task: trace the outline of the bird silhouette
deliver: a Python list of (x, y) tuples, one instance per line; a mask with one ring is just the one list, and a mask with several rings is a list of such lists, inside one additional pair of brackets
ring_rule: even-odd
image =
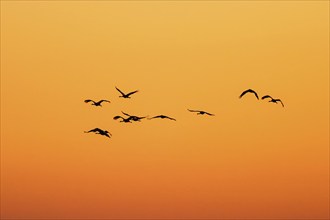
[(127, 98), (132, 98), (129, 96), (135, 93), (139, 91), (137, 90), (126, 94), (122, 92), (119, 88), (115, 87), (121, 94), (122, 95), (118, 97)]
[(214, 116), (216, 115), (203, 111), (197, 110), (193, 110), (187, 109), (188, 111), (193, 112), (197, 112), (197, 115), (202, 115), (206, 114), (207, 115)]
[(88, 133), (93, 132), (96, 134), (99, 134), (105, 136), (109, 138), (113, 135), (112, 134), (105, 130), (103, 130), (99, 128), (96, 128), (88, 131), (84, 131), (84, 133)]
[(142, 117), (131, 115), (122, 111), (123, 114), (130, 117), (129, 118), (129, 119), (135, 121), (139, 121), (140, 123), (141, 119), (143, 119), (147, 117), (148, 116)]
[(112, 119), (117, 120), (121, 118), (122, 120), (120, 122), (128, 123), (132, 123), (131, 120), (131, 118), (130, 117), (126, 118), (125, 118), (121, 116), (116, 116)]
[(92, 105), (97, 106), (101, 106), (102, 107), (101, 103), (103, 102), (107, 102), (110, 103), (110, 101), (106, 100), (101, 100), (97, 102), (96, 102), (92, 100), (88, 99), (83, 101), (86, 103), (92, 102)]
[(163, 115), (157, 115), (159, 116), (155, 116), (151, 118), (147, 118), (150, 120), (151, 119), (159, 118), (164, 119), (168, 119), (176, 121), (176, 119)]
[(249, 89), (245, 91), (238, 97), (241, 98), (247, 93), (253, 93), (256, 97), (259, 101), (259, 99), (258, 94), (253, 90), (251, 89)]
[(278, 104), (279, 101), (282, 105), (283, 108), (284, 106), (283, 102), (279, 99), (275, 99), (268, 95), (266, 95), (262, 97), (262, 100), (268, 98), (272, 99), (268, 102), (272, 102)]

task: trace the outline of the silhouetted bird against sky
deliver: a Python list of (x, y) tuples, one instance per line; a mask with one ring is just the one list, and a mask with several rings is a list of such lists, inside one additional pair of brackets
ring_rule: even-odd
[(121, 94), (122, 95), (118, 97), (126, 98), (130, 98), (130, 94), (131, 95), (135, 93), (139, 91), (137, 90), (126, 94), (121, 91), (121, 90), (116, 87), (115, 87)]
[(109, 137), (109, 139), (112, 135), (112, 134), (105, 130), (103, 130), (99, 128), (97, 128), (87, 131), (83, 131), (86, 133), (95, 132), (93, 133), (98, 134)]
[(282, 106), (284, 107), (284, 106), (283, 102), (279, 99), (274, 99), (270, 96), (268, 95), (266, 95), (262, 97), (262, 100), (268, 98), (272, 99), (268, 102), (272, 102), (277, 104), (277, 102), (281, 102)]
[(112, 119), (117, 120), (121, 118), (122, 120), (120, 122), (128, 123), (132, 123), (131, 120), (131, 118), (130, 117), (126, 118), (125, 118), (121, 116), (116, 116)]
[(143, 119), (147, 117), (148, 116), (143, 117), (135, 116), (128, 114), (122, 111), (123, 114), (130, 117), (128, 119), (135, 121), (139, 121), (140, 123), (141, 119)]
[(243, 97), (246, 93), (252, 93), (257, 97), (255, 98), (259, 99), (258, 95), (254, 90), (250, 89), (249, 89), (245, 91), (239, 96), (239, 98)]
[(99, 106), (103, 107), (102, 106), (101, 103), (104, 102), (109, 102), (110, 104), (110, 101), (106, 100), (101, 100), (97, 102), (96, 102), (92, 100), (88, 99), (83, 102), (87, 103), (92, 102), (92, 105)]
[(151, 118), (147, 118), (150, 119), (159, 118), (164, 119), (168, 119), (176, 121), (176, 119), (163, 115), (157, 115), (159, 116), (155, 116)]
[(187, 109), (188, 111), (193, 112), (197, 112), (197, 115), (202, 115), (206, 114), (207, 115), (213, 116), (215, 115), (204, 111), (194, 110)]

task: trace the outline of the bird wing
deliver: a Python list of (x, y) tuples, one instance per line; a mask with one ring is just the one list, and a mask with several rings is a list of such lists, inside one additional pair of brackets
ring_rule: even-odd
[(120, 118), (124, 118), (121, 116), (116, 116), (112, 118), (115, 120), (116, 120)]
[(162, 117), (159, 115), (157, 116), (155, 116), (147, 119), (151, 120), (150, 119), (158, 118)]
[(133, 120), (137, 121), (141, 121), (140, 120), (148, 117), (150, 116), (145, 116), (141, 117), (137, 116), (133, 116)]
[(102, 129), (96, 128), (92, 130), (95, 132), (99, 132), (100, 133), (104, 132)]
[(125, 95), (121, 90), (116, 87), (115, 88), (123, 95)]
[(129, 96), (139, 91), (137, 90), (132, 92), (131, 92), (126, 95)]
[(258, 95), (254, 90), (250, 89), (249, 89), (245, 91), (238, 97), (240, 98), (244, 96), (245, 94), (251, 92), (249, 93), (254, 93), (257, 98), (258, 99), (259, 99)]
[(193, 110), (187, 109), (188, 111), (193, 112), (201, 112), (198, 110)]
[(177, 120), (168, 116), (162, 115), (159, 116), (165, 118), (172, 120), (176, 120), (175, 121)]
[[(104, 133), (102, 134), (110, 138), (111, 136), (111, 134), (109, 133)], [(110, 134), (110, 135), (109, 136), (109, 134)]]
[(167, 118), (171, 120), (172, 120), (176, 121), (176, 119), (166, 116), (165, 117)]
[(96, 103), (92, 100), (88, 99), (83, 101), (86, 103), (91, 102), (92, 102)]
[(104, 132), (104, 131), (98, 128), (93, 129), (88, 131), (85, 131), (85, 133), (94, 132), (100, 132), (98, 133)]
[(206, 112), (204, 113), (211, 116), (215, 116), (216, 115)]
[(284, 106), (283, 102), (279, 99), (275, 99), (275, 102), (279, 101), (279, 103), (280, 101), (282, 105), (284, 108)]
[(110, 104), (110, 101), (108, 100), (100, 100), (99, 103), (105, 102), (109, 102)]
[(244, 96), (248, 91), (249, 93), (249, 90), (247, 90), (243, 92), (242, 93), (239, 97), (240, 98)]
[(253, 92), (258, 100), (259, 100), (258, 94), (254, 91)]
[(266, 95), (262, 97), (262, 100), (268, 98), (274, 99), (270, 96), (268, 95)]
[(121, 111), (124, 115), (128, 116), (132, 116), (128, 114), (122, 111)]

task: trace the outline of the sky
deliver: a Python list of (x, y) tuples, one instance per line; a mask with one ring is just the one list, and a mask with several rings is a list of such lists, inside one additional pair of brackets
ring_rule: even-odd
[[(1, 1), (1, 219), (8, 219), (183, 219), (329, 219), (329, 1), (323, 1), (60, 1)], [(112, 119), (122, 111), (139, 116), (169, 115), (177, 120), (156, 119), (124, 124)], [(285, 106), (257, 99), (250, 93), (239, 99), (239, 95), (248, 88), (254, 89), (260, 96), (267, 95), (281, 99)], [(113, 133), (111, 138), (83, 132), (97, 127)], [(112, 102), (99, 107), (84, 103), (85, 99), (107, 99)], [(115, 86), (126, 92), (140, 90), (129, 99), (120, 98)], [(197, 115), (187, 111), (187, 108), (208, 111), (216, 116)]]

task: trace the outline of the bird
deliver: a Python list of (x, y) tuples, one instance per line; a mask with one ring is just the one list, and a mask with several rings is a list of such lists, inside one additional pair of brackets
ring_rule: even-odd
[(131, 118), (130, 117), (126, 118), (125, 118), (121, 116), (114, 116), (114, 118), (112, 119), (117, 120), (121, 118), (122, 120), (120, 122), (128, 123), (132, 123), (131, 120)]
[(127, 98), (132, 98), (129, 96), (135, 93), (139, 91), (137, 90), (126, 94), (122, 92), (119, 88), (115, 87), (121, 94), (122, 95), (118, 97)]
[(187, 109), (188, 111), (193, 112), (197, 112), (197, 115), (202, 115), (206, 114), (211, 116), (215, 116), (215, 115), (204, 111), (194, 110)]
[(256, 97), (259, 101), (259, 99), (258, 94), (253, 90), (251, 89), (247, 89), (249, 90), (246, 90), (238, 97), (241, 98), (247, 93), (253, 93)]
[(277, 104), (279, 101), (282, 105), (283, 108), (284, 106), (283, 102), (279, 99), (275, 99), (268, 95), (266, 95), (262, 97), (262, 100), (268, 98), (272, 99), (268, 102), (272, 102)]
[(84, 131), (84, 133), (88, 133), (93, 132), (96, 134), (99, 134), (105, 136), (109, 138), (113, 135), (112, 134), (105, 130), (103, 130), (99, 128), (96, 128), (88, 131)]
[(97, 102), (96, 102), (92, 100), (88, 99), (83, 101), (86, 103), (92, 102), (92, 105), (99, 106), (103, 107), (102, 106), (101, 104), (102, 102), (106, 102), (110, 103), (110, 101), (106, 100), (101, 100)]
[(140, 123), (141, 119), (143, 119), (147, 117), (148, 116), (143, 117), (135, 116), (128, 114), (122, 111), (123, 114), (130, 117), (129, 118), (129, 119), (135, 121), (139, 121)]
[(147, 118), (150, 120), (150, 119), (159, 118), (164, 119), (168, 119), (176, 121), (176, 119), (163, 115), (157, 115), (159, 116), (155, 116), (151, 118)]

